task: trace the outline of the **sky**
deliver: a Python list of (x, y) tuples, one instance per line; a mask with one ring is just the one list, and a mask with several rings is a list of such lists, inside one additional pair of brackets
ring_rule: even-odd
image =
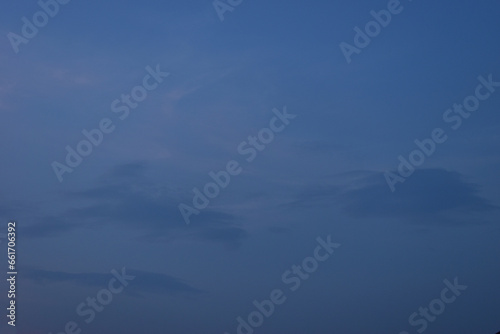
[(0, 15), (0, 236), (2, 277), (7, 277), (7, 222), (16, 221), (16, 327), (8, 324), (9, 287), (5, 278), (0, 282), (1, 334), (113, 333), (231, 334), (496, 333), (500, 330), (499, 250), (500, 224), (500, 84), (498, 0), (390, 1), (200, 1), (22, 1), (6, 0)]

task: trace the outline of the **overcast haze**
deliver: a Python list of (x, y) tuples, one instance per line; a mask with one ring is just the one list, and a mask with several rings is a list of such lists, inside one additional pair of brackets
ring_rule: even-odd
[[(36, 1), (7, 0), (0, 15), (0, 141), (0, 241), (3, 277), (7, 271), (7, 222), (16, 220), (17, 256), (16, 328), (8, 325), (7, 310), (2, 312), (1, 334), (60, 334), (71, 321), (84, 333), (260, 334), (459, 333), (497, 333), (500, 329), (500, 268), (498, 264), (500, 228), (500, 60), (500, 3), (494, 0), (424, 1), (379, 1), (220, 1), (216, 9), (211, 1), (70, 1), (59, 8), (31, 39), (23, 35), (24, 16), (31, 22), (41, 7)], [(132, 277), (102, 310), (78, 314), (77, 307), (103, 290), (119, 286), (122, 270)], [(392, 9), (391, 20), (374, 33), (366, 47), (357, 46), (355, 26), (364, 31), (373, 14)], [(258, 308), (252, 302), (270, 300), (274, 289), (273, 311), (254, 329), (248, 316)], [(6, 280), (2, 279), (0, 296), (3, 311), (8, 306)], [(92, 152), (85, 156), (77, 152), (82, 139), (90, 143)], [(412, 315), (421, 308), (440, 308), (434, 316)], [(311, 273), (294, 274), (292, 266), (305, 264)], [(206, 183), (215, 184), (217, 195), (203, 193)], [(69, 146), (79, 158), (67, 158)], [(341, 43), (348, 43), (354, 52), (346, 52)], [(209, 173), (221, 175), (217, 183)]]

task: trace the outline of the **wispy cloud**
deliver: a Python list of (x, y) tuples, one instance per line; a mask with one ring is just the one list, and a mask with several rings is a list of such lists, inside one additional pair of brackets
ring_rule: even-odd
[[(135, 277), (132, 283), (126, 288), (125, 293), (131, 293), (135, 295), (147, 293), (171, 293), (182, 292), (198, 294), (204, 292), (192, 286), (180, 279), (169, 275), (138, 270), (130, 269), (126, 269), (127, 274)], [(83, 286), (102, 288), (106, 287), (110, 279), (110, 273), (71, 273), (59, 271), (54, 271), (31, 268), (27, 268), (23, 270), (23, 279), (30, 280), (38, 284), (46, 284), (69, 283), (76, 285)]]
[(235, 215), (212, 209), (209, 209), (197, 222), (186, 228), (179, 213), (177, 205), (180, 201), (179, 195), (168, 187), (149, 182), (145, 176), (148, 166), (146, 162), (133, 162), (115, 166), (101, 177), (97, 185), (81, 190), (64, 192), (61, 196), (69, 208), (59, 215), (48, 217), (40, 217), (39, 222), (33, 225), (23, 227), (22, 232), (29, 237), (47, 237), (67, 232), (78, 228), (108, 225), (123, 229), (132, 229), (144, 234), (136, 239), (160, 242), (170, 242), (181, 239), (188, 239), (222, 243), (231, 248), (236, 248), (249, 234), (238, 224)]
[(476, 214), (487, 213), (498, 208), (479, 195), (480, 189), (479, 185), (466, 181), (464, 176), (456, 172), (440, 169), (421, 169), (415, 171), (414, 175), (401, 186), (401, 192), (395, 193), (388, 191), (383, 173), (365, 171), (343, 176), (345, 180), (341, 181), (338, 176), (332, 178), (331, 184), (305, 186), (296, 193), (295, 199), (286, 205), (289, 208), (311, 207), (318, 206), (337, 206), (347, 215), (359, 218), (394, 218), (412, 221), (425, 222), (425, 218), (440, 218), (444, 221), (449, 222), (449, 215), (453, 216), (455, 221), (462, 221), (459, 215), (464, 214), (472, 215)]

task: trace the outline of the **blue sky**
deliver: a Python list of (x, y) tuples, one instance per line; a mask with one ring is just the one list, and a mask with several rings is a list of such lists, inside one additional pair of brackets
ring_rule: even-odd
[[(10, 1), (0, 13), (0, 139), (0, 217), (3, 222), (18, 221), (18, 334), (60, 333), (68, 321), (78, 322), (83, 333), (237, 333), (237, 316), (245, 317), (254, 310), (253, 301), (266, 299), (274, 288), (286, 291), (287, 300), (254, 333), (417, 333), (418, 326), (409, 325), (409, 316), (439, 296), (445, 279), (467, 285), (467, 290), (426, 328), (425, 333), (495, 333), (500, 330), (498, 298), (499, 207), (500, 87), (455, 131), (443, 119), (443, 112), (475, 93), (479, 75), (500, 82), (498, 0), (402, 1), (403, 10), (348, 64), (338, 44), (354, 42), (355, 30), (373, 19), (369, 11), (386, 9), (388, 1), (348, 1), (292, 2), (246, 1), (225, 13), (222, 23), (210, 1), (70, 1), (15, 54), (7, 33), (21, 34), (22, 20), (41, 10), (36, 1)], [(242, 174), (232, 177), (229, 185), (186, 225), (178, 208), (181, 203), (192, 204), (193, 190), (211, 181), (208, 172), (224, 170), (229, 160), (241, 161)], [(60, 183), (51, 165), (55, 161), (64, 163), (67, 145), (75, 148), (83, 138), (82, 129), (96, 129), (103, 118), (111, 119), (116, 128)], [(430, 138), (434, 128), (442, 128), (448, 137), (393, 193), (384, 178), (385, 171), (397, 172), (399, 155), (407, 158), (417, 147), (413, 141)], [(106, 287), (113, 271), (124, 267), (137, 277), (88, 325), (74, 311), (81, 302)], [(282, 273), (312, 254), (318, 237), (329, 236), (342, 246), (292, 293), (282, 281)], [(238, 145), (269, 125), (274, 109), (284, 110), (296, 116), (251, 163), (238, 153)], [(149, 66), (171, 73), (122, 121), (110, 108), (112, 102), (142, 83)]]

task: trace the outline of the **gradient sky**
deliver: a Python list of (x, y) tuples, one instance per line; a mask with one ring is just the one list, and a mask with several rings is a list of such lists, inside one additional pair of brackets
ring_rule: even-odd
[[(500, 330), (499, 208), (500, 204), (500, 88), (454, 132), (442, 119), (444, 111), (474, 92), (480, 75), (500, 81), (499, 2), (495, 0), (401, 1), (404, 8), (348, 65), (339, 47), (340, 42), (353, 43), (355, 25), (361, 27), (371, 20), (370, 11), (387, 8), (387, 1), (244, 1), (220, 21), (211, 1), (69, 1), (16, 55), (7, 37), (8, 32), (20, 33), (23, 15), (29, 18), (40, 9), (36, 1), (6, 1), (0, 16), (0, 139), (0, 217), (4, 234), (11, 218), (18, 223), (18, 334), (60, 333), (69, 320), (81, 324), (82, 333), (236, 334), (237, 316), (245, 317), (255, 309), (251, 301), (267, 299), (272, 289), (282, 289), (288, 298), (254, 333), (301, 334), (418, 333), (408, 322), (409, 315), (439, 297), (445, 278), (469, 286), (424, 332), (429, 333), (495, 333)], [(231, 159), (242, 161), (243, 171), (186, 226), (177, 206), (191, 202), (194, 189), (210, 181), (208, 172), (222, 170)], [(64, 162), (66, 145), (73, 147), (84, 138), (80, 131), (96, 128), (103, 117), (112, 119), (116, 128), (61, 184), (50, 165), (54, 161)], [(383, 172), (397, 170), (399, 154), (406, 157), (416, 148), (413, 140), (429, 138), (434, 128), (445, 128), (448, 138), (393, 194), (386, 183)], [(137, 277), (88, 325), (75, 312), (76, 306), (107, 286), (112, 271), (125, 267)], [(282, 273), (312, 254), (319, 236), (343, 245), (293, 293), (281, 280)], [(275, 109), (284, 109), (297, 116), (250, 164), (237, 151), (238, 144), (268, 125)], [(171, 73), (123, 122), (109, 108), (113, 101), (143, 82), (147, 65)], [(6, 285), (2, 279), (0, 301), (6, 306)], [(8, 333), (2, 311), (0, 329)], [(8, 271), (4, 260), (0, 271)]]

